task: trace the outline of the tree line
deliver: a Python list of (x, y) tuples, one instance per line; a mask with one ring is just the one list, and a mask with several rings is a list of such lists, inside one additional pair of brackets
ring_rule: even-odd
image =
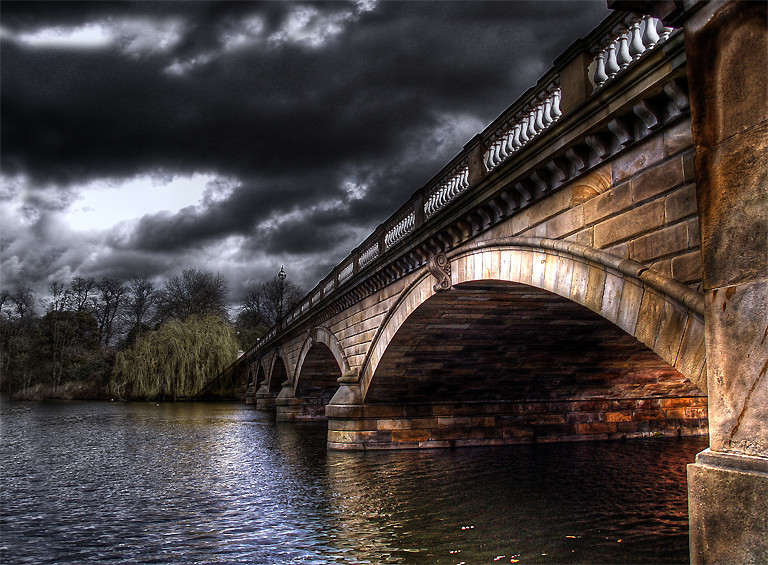
[(223, 274), (189, 268), (158, 287), (146, 276), (124, 281), (76, 277), (66, 284), (57, 281), (49, 284), (47, 298), (38, 298), (29, 286), (22, 282), (14, 291), (0, 290), (0, 392), (15, 398), (99, 398), (166, 400), (189, 398), (236, 359), (239, 349), (249, 348), (304, 296), (303, 290), (290, 281), (272, 280), (251, 286), (232, 320), (228, 309), (229, 285)]

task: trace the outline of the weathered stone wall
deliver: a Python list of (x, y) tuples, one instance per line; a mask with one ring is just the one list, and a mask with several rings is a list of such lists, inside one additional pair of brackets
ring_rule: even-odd
[(682, 120), (670, 128), (659, 131), (586, 176), (571, 183), (541, 202), (535, 204), (478, 238), (491, 239), (507, 236), (523, 236), (562, 239), (605, 250), (619, 257), (632, 259), (696, 289), (701, 282), (701, 248), (693, 166), (693, 152), (689, 120)]
[(439, 448), (563, 441), (607, 440), (620, 438), (707, 435), (707, 397), (689, 397), (633, 399), (608, 399), (524, 402), (403, 404), (392, 406), (374, 404), (354, 407), (328, 406), (329, 421), (328, 440), (330, 448), (341, 450)]

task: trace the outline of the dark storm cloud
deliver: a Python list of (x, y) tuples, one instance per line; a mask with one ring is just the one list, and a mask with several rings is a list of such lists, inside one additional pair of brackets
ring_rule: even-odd
[[(3, 36), (0, 54), (0, 114), (3, 175), (30, 179), (26, 198), (33, 209), (53, 207), (47, 196), (54, 187), (68, 196), (59, 203), (65, 209), (79, 185), (104, 179), (126, 179), (142, 174), (212, 174), (233, 180), (234, 189), (221, 200), (211, 199), (173, 213), (149, 214), (132, 226), (106, 235), (100, 252), (86, 264), (91, 273), (128, 272), (141, 265), (157, 274), (196, 259), (195, 251), (237, 236), (244, 251), (278, 264), (283, 256), (324, 268), (339, 259), (455, 155), (467, 141), (531, 86), (569, 44), (592, 28), (608, 13), (603, 2), (451, 2), (385, 2), (370, 6), (353, 2), (3, 2), (0, 9)], [(46, 28), (79, 27), (98, 24), (115, 35), (112, 43), (90, 48), (32, 45), (19, 38)]]

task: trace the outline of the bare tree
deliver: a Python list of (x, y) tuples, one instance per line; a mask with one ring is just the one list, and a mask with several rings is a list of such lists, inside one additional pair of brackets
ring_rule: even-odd
[(149, 277), (146, 276), (142, 277), (136, 277), (131, 280), (128, 286), (128, 298), (125, 305), (125, 310), (128, 324), (131, 329), (133, 341), (137, 340), (145, 325), (149, 323), (158, 298), (158, 293)]
[(173, 319), (185, 319), (193, 314), (200, 315), (215, 314), (223, 320), (228, 320), (227, 307), (228, 283), (225, 277), (219, 273), (194, 269), (183, 270), (182, 275), (173, 277), (167, 281), (164, 288), (160, 294), (158, 302), (158, 313), (162, 321)]
[(101, 282), (96, 285), (99, 293), (99, 300), (97, 301), (96, 316), (99, 326), (99, 335), (104, 346), (109, 347), (110, 342), (116, 331), (115, 323), (122, 304), (125, 299), (127, 288), (119, 281), (109, 278), (104, 278)]
[(87, 278), (79, 277), (74, 277), (71, 283), (71, 293), (72, 305), (75, 310), (79, 312), (90, 312), (93, 310), (96, 291), (96, 281), (91, 277)]
[(35, 312), (34, 311), (35, 295), (31, 288), (22, 283), (14, 294), (12, 294), (10, 298), (14, 308), (17, 317), (19, 321), (23, 322), (34, 316)]
[(283, 317), (297, 305), (305, 295), (305, 291), (300, 287), (289, 280), (281, 281), (277, 276), (272, 279), (249, 287), (238, 314), (238, 323), (245, 328), (252, 329), (264, 328), (264, 332), (277, 323), (279, 317)]

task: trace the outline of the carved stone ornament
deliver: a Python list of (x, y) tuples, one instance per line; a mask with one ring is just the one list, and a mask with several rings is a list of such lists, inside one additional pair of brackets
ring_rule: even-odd
[(445, 254), (441, 252), (436, 255), (430, 257), (427, 263), (427, 268), (432, 275), (439, 281), (433, 285), (433, 291), (438, 292), (449, 290), (452, 287), (450, 262)]

